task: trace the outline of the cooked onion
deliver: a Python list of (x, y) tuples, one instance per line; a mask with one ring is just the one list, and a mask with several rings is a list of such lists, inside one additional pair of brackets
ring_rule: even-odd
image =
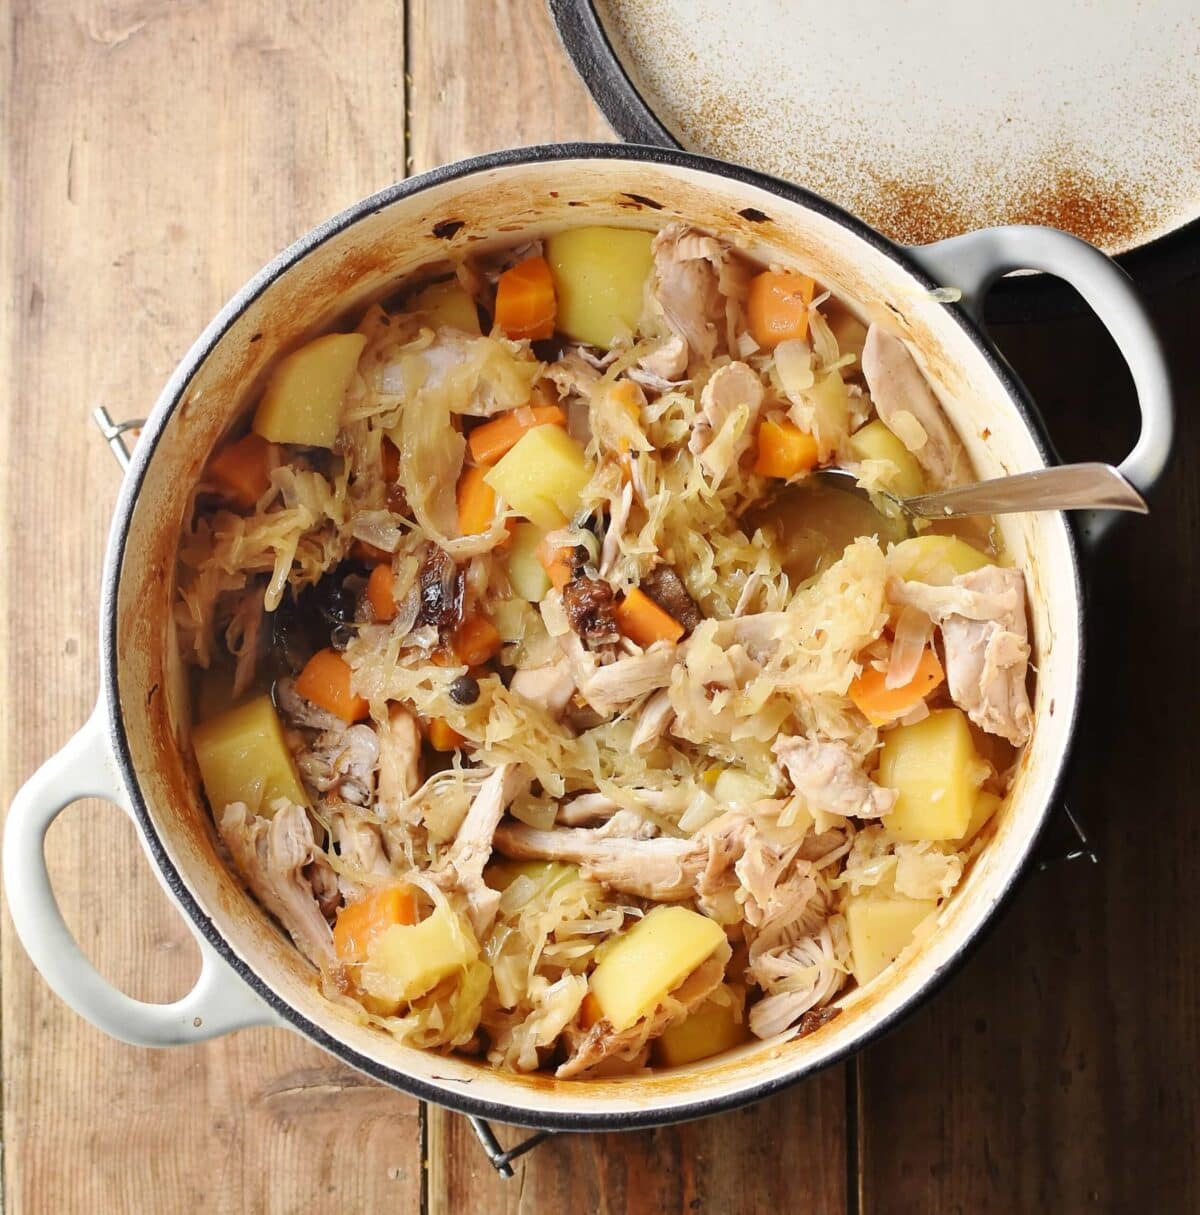
[(885, 688), (892, 689), (903, 687), (912, 681), (922, 656), (932, 634), (932, 623), (927, 614), (910, 605), (903, 608), (898, 619), (885, 680)]

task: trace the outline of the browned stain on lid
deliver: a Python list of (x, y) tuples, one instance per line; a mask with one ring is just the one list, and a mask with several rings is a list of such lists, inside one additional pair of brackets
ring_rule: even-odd
[[(1154, 208), (1141, 201), (1127, 187), (1116, 181), (1106, 181), (1081, 169), (1068, 167), (1045, 165), (1045, 177), (1032, 181), (1012, 199), (993, 198), (987, 210), (987, 224), (1038, 224), (1058, 227), (1104, 248), (1122, 248), (1132, 244), (1139, 233), (1157, 224)], [(979, 199), (961, 201), (938, 182), (890, 180), (878, 181), (873, 197), (862, 195), (863, 218), (894, 239), (909, 244), (922, 244), (954, 236), (978, 226), (980, 215)]]

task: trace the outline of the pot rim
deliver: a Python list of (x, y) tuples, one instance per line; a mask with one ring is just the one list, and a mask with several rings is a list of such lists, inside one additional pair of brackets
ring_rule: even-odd
[[(105, 555), (100, 603), (101, 682), (116, 762), (145, 846), (179, 906), (225, 962), (279, 1016), (321, 1048), (383, 1084), (461, 1113), (522, 1126), (561, 1131), (621, 1130), (666, 1125), (728, 1111), (765, 1098), (861, 1051), (895, 1026), (938, 991), (994, 927), (1025, 873), (1062, 789), (1078, 722), (1085, 657), (1085, 610), (1077, 544), (1071, 526), (1065, 526), (1080, 638), (1080, 672), (1069, 709), (1067, 738), (1037, 823), (996, 893), (985, 917), (941, 969), (933, 973), (910, 997), (816, 1066), (795, 1066), (719, 1097), (691, 1099), (638, 1110), (604, 1111), (536, 1111), (479, 1099), (457, 1089), (444, 1089), (367, 1057), (326, 1031), (277, 994), (234, 950), (197, 902), (157, 834), (137, 778), (120, 705), (117, 646), (118, 592), (133, 512), (162, 434), (198, 369), (241, 315), (277, 278), (325, 242), (395, 202), (433, 187), (495, 169), (541, 162), (607, 160), (659, 164), (712, 175), (760, 189), (836, 222), (896, 263), (929, 290), (940, 287), (902, 245), (893, 242), (846, 211), (802, 187), (746, 167), (678, 149), (638, 145), (567, 142), (506, 149), (453, 162), (403, 180), (370, 195), (315, 227), (270, 261), (227, 301), (176, 367), (159, 396), (137, 443), (117, 500)], [(1033, 400), (981, 328), (959, 303), (944, 306), (986, 360), (1028, 429), (1039, 455), (1048, 465), (1057, 459)]]

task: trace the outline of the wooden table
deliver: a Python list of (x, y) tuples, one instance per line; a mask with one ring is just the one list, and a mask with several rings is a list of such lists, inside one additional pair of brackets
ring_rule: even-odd
[[(3, 921), (4, 1195), (8, 1212), (477, 1212), (1194, 1211), (1200, 1208), (1196, 1112), (1199, 816), (1188, 780), (1197, 770), (1197, 561), (1200, 437), (1200, 290), (1194, 283), (1154, 301), (1179, 380), (1178, 455), (1150, 522), (1125, 526), (1096, 566), (1089, 699), (1071, 798), (1095, 833), (1103, 863), (1066, 865), (1032, 877), (1004, 920), (946, 991), (859, 1059), (755, 1107), (690, 1125), (637, 1134), (554, 1138), (530, 1155), (509, 1183), (495, 1177), (464, 1120), (374, 1085), (285, 1031), (251, 1031), (187, 1051), (143, 1052), (112, 1042), (67, 1011), (35, 974)], [(540, 0), (236, 3), (231, 0), (9, 0), (4, 32), (3, 374), (0, 687), (5, 691), (0, 801), (84, 720), (97, 687), (96, 588), (118, 471), (87, 419), (97, 404), (119, 417), (143, 414), (195, 334), (252, 271), (319, 220), (411, 171), (502, 145), (612, 136), (565, 61)], [(197, 969), (197, 952), (182, 922), (165, 901), (123, 817), (108, 806), (80, 804), (49, 835), (51, 869), (69, 921), (102, 971), (134, 996), (164, 1001), (184, 993)], [(1091, 318), (1001, 333), (1071, 457), (1118, 457), (1132, 435), (1132, 391), (1115, 352)]]

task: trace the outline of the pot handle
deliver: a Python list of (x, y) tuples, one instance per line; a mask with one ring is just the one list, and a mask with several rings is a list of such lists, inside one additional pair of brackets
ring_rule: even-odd
[[(1145, 495), (1162, 474), (1169, 456), (1173, 429), (1173, 406), (1170, 380), (1164, 354), (1148, 317), (1128, 275), (1114, 261), (1093, 246), (1069, 234), (1050, 227), (1015, 225), (983, 229), (924, 246), (910, 247), (907, 253), (938, 283), (961, 290), (961, 305), (979, 322), (986, 293), (997, 278), (1014, 270), (1033, 269), (1056, 275), (1075, 287), (1112, 335), (1132, 374), (1141, 416), (1141, 429), (1135, 446), (1118, 467), (1121, 473)], [(1093, 511), (1078, 514), (1081, 538), (1093, 548), (1115, 518), (1113, 513)]]
[(53, 820), (71, 803), (89, 795), (104, 798), (134, 818), (110, 748), (108, 717), (101, 702), (82, 729), (20, 788), (9, 810), (4, 834), (3, 875), (14, 926), (29, 956), (51, 988), (78, 1013), (108, 1035), (133, 1045), (161, 1047), (194, 1043), (252, 1025), (280, 1025), (284, 1023), (254, 994), (188, 921), (200, 948), (202, 963), (196, 983), (187, 995), (172, 1004), (155, 1004), (132, 999), (116, 989), (92, 966), (66, 925), (51, 886), (44, 853), (44, 837)]

